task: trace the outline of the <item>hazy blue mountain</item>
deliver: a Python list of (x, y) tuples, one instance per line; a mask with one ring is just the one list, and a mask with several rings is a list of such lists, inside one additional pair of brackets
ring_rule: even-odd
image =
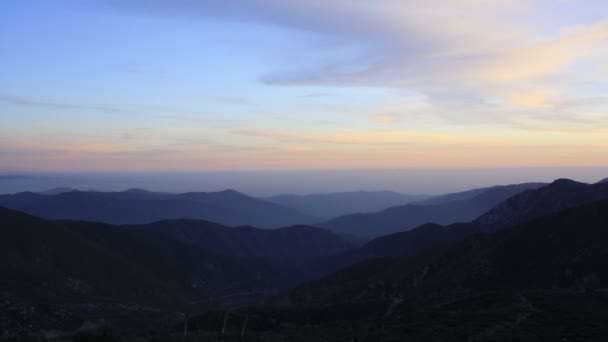
[(372, 212), (383, 210), (388, 208), (426, 199), (429, 196), (423, 195), (412, 195), (402, 194), (390, 191), (354, 191), (354, 192), (302, 195), (294, 195), (286, 194), (265, 198), (265, 200), (295, 209), (306, 214), (323, 219), (329, 219), (349, 214)]
[(602, 180), (597, 183), (608, 183), (608, 178), (606, 178)]
[(66, 219), (90, 221), (118, 224), (135, 224), (148, 223), (168, 219), (203, 219), (230, 226), (249, 225), (265, 228), (275, 228), (298, 224), (309, 224), (319, 220), (303, 214), (294, 209), (285, 207), (248, 196), (233, 190), (210, 193), (197, 192), (180, 194), (174, 194), (151, 192), (139, 189), (131, 189), (123, 192), (74, 191), (50, 195), (45, 195), (27, 192), (10, 195), (0, 195), (0, 205), (48, 219)]
[(446, 194), (435, 196), (416, 202), (416, 204), (441, 204), (450, 202), (459, 201), (469, 200), (483, 193), (501, 186), (494, 186), (490, 187), (479, 188), (460, 192)]
[(401, 232), (376, 238), (359, 248), (341, 254), (323, 263), (327, 267), (339, 267), (370, 258), (389, 256), (402, 256), (413, 255), (431, 246), (459, 241), (477, 233), (497, 231), (506, 227), (521, 223), (568, 208), (582, 205), (600, 200), (608, 199), (608, 183), (592, 184), (578, 183), (570, 180), (560, 179), (547, 186), (537, 189), (525, 191), (504, 201), (474, 220), (468, 223), (457, 223), (446, 226), (434, 224), (425, 224), (409, 231)]
[(276, 264), (284, 264), (293, 267), (326, 256), (342, 252), (353, 247), (349, 243), (333, 233), (325, 229), (307, 226), (294, 226), (270, 230), (245, 226), (239, 227), (228, 227), (207, 221), (195, 220), (167, 220), (144, 225), (126, 226), (143, 231), (158, 233), (170, 238), (199, 247), (217, 254), (240, 258), (259, 259)]
[(56, 188), (49, 189), (45, 191), (38, 192), (38, 194), (49, 195), (55, 195), (67, 192), (75, 191), (76, 190), (68, 187), (58, 187)]
[(524, 192), (505, 201), (480, 217), (474, 222), (489, 225), (493, 225), (502, 227), (523, 222), (533, 218), (553, 213), (562, 209), (577, 206), (599, 200), (608, 199), (608, 183), (601, 183), (591, 184), (581, 183), (566, 179), (558, 179), (548, 186), (532, 191)]
[(397, 232), (409, 230), (426, 223), (433, 223), (445, 225), (457, 222), (467, 222), (473, 220), (499, 203), (512, 196), (524, 191), (541, 187), (546, 184), (540, 183), (527, 183), (522, 184), (493, 187), (473, 190), (462, 193), (446, 195), (435, 200), (429, 199), (430, 202), (414, 203), (387, 209), (380, 212), (347, 215), (333, 219), (322, 224), (333, 231), (344, 234), (351, 234), (367, 238), (372, 238)]

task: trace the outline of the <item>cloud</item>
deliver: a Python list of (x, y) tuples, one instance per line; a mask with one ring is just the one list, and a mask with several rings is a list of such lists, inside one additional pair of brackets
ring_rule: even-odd
[[(196, 16), (209, 19), (271, 25), (308, 32), (319, 36), (319, 42), (330, 37), (335, 44), (319, 45), (319, 57), (330, 51), (331, 58), (323, 59), (315, 66), (304, 68), (281, 67), (259, 78), (263, 83), (271, 85), (350, 86), (405, 88), (422, 93), (436, 103), (449, 101), (454, 98), (466, 98), (468, 102), (489, 110), (500, 107), (499, 114), (486, 112), (485, 120), (515, 124), (518, 109), (545, 110), (545, 114), (536, 118), (551, 118), (549, 114), (559, 102), (577, 95), (582, 88), (603, 84), (605, 77), (596, 76), (598, 70), (605, 70), (608, 57), (608, 22), (602, 20), (602, 10), (608, 10), (608, 3), (599, 1), (557, 2), (546, 0), (382, 0), (374, 1), (328, 0), (292, 1), (276, 0), (222, 1), (210, 0), (99, 0), (106, 6), (119, 10), (163, 16)], [(394, 123), (399, 115), (382, 113), (368, 116), (373, 122)], [(452, 115), (451, 120), (474, 123), (480, 115), (460, 112)], [(424, 113), (448, 118), (450, 107), (427, 107)], [(342, 50), (344, 45), (355, 47), (346, 54)], [(559, 15), (574, 10), (572, 16)], [(484, 105), (489, 101), (495, 104), (490, 107)]]
[(2, 102), (17, 106), (32, 107), (53, 109), (70, 110), (90, 111), (111, 112), (119, 112), (120, 110), (116, 108), (106, 106), (71, 104), (73, 103), (64, 103), (48, 101), (42, 100), (19, 96), (15, 96), (3, 94), (0, 94), (0, 102)]

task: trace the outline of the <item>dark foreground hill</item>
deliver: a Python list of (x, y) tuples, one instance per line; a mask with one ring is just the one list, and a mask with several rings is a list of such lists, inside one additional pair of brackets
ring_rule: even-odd
[(240, 227), (228, 227), (206, 221), (194, 220), (167, 220), (145, 225), (127, 226), (141, 231), (158, 233), (169, 238), (202, 248), (217, 254), (240, 258), (253, 259), (260, 259), (275, 264), (287, 265), (291, 267), (299, 266), (317, 259), (340, 253), (352, 248), (350, 244), (340, 237), (325, 229), (307, 226), (294, 226), (270, 230), (246, 226)]
[(393, 207), (377, 213), (365, 213), (342, 216), (329, 221), (321, 225), (338, 233), (351, 234), (369, 239), (402, 231), (406, 231), (426, 223), (432, 223), (445, 225), (457, 222), (470, 222), (496, 205), (510, 197), (530, 189), (536, 189), (546, 185), (542, 183), (527, 183), (521, 184), (478, 189), (461, 193), (445, 195), (419, 203), (413, 203), (402, 206)]
[(298, 224), (313, 224), (317, 219), (300, 213), (296, 210), (248, 196), (233, 190), (210, 193), (197, 192), (180, 194), (157, 193), (134, 189), (121, 192), (73, 191), (54, 194), (39, 194), (28, 192), (11, 195), (0, 195), (0, 205), (48, 219), (63, 219), (89, 221), (117, 224), (140, 224), (169, 219), (203, 219), (230, 226), (249, 225), (265, 228), (275, 228)]
[(326, 220), (345, 215), (357, 213), (363, 213), (380, 211), (388, 208), (426, 199), (429, 196), (421, 195), (412, 195), (402, 194), (390, 191), (354, 191), (354, 192), (302, 195), (292, 195), (286, 194), (265, 198), (265, 200), (298, 210), (303, 213)]
[[(495, 233), (477, 235), (455, 245), (438, 247), (410, 257), (393, 257), (370, 260), (335, 273), (320, 280), (298, 287), (292, 294), (293, 305), (286, 307), (257, 307), (242, 309), (230, 315), (234, 330), (247, 318), (252, 335), (269, 338), (305, 341), (522, 341), (605, 341), (608, 337), (608, 327), (605, 323), (608, 318), (608, 200), (570, 209)], [(208, 332), (218, 331), (223, 314), (206, 314), (192, 320), (192, 328)]]
[(111, 312), (124, 316), (140, 312), (156, 314), (182, 310), (201, 310), (219, 305), (232, 306), (259, 301), (292, 281), (291, 271), (258, 261), (222, 256), (154, 234), (105, 224), (71, 221), (48, 221), (0, 207), (0, 323), (0, 329), (31, 329), (47, 327), (63, 327), (70, 324), (80, 324), (84, 318), (112, 317)]
[[(295, 294), (311, 302), (331, 300), (349, 301), (363, 298), (367, 295), (374, 296), (371, 292), (362, 296), (358, 296), (379, 279), (398, 282), (399, 292), (406, 294), (419, 288), (429, 291), (491, 290), (504, 289), (547, 289), (556, 288), (580, 290), (608, 287), (608, 201), (601, 201), (583, 206), (569, 209), (494, 233), (480, 233), (454, 245), (437, 246), (410, 257), (390, 257), (357, 264), (329, 276)], [(352, 285), (356, 288), (362, 286), (353, 292), (345, 289)], [(329, 290), (335, 284), (335, 289)]]

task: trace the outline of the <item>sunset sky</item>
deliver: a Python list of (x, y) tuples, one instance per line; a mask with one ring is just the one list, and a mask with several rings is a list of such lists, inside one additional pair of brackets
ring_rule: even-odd
[(4, 0), (0, 2), (0, 171), (161, 171), (284, 170), (382, 168), (432, 168), (581, 167), (608, 166), (608, 1), (604, 0), (436, 0), (56, 0)]

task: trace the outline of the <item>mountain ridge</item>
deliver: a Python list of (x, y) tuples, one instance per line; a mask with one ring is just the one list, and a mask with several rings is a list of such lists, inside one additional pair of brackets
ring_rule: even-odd
[[(457, 222), (467, 222), (473, 220), (502, 201), (520, 192), (541, 187), (547, 184), (541, 183), (524, 183), (502, 186), (497, 186), (486, 188), (470, 190), (462, 193), (451, 194), (439, 196), (438, 203), (429, 198), (430, 204), (424, 204), (424, 202), (411, 203), (403, 206), (394, 207), (375, 213), (346, 215), (326, 222), (319, 225), (338, 233), (347, 233), (369, 238), (373, 238), (415, 228), (423, 224), (432, 223), (445, 225)], [(457, 197), (459, 200), (450, 200)]]
[(276, 228), (296, 224), (310, 224), (319, 220), (294, 210), (245, 195), (234, 190), (229, 190), (212, 193), (193, 192), (181, 194), (175, 194), (152, 192), (140, 189), (131, 189), (126, 191), (116, 192), (82, 191), (77, 190), (50, 195), (44, 195), (26, 192), (9, 195), (0, 195), (0, 205), (48, 219), (62, 219), (101, 222), (112, 224), (138, 224), (149, 223), (165, 219), (178, 219), (187, 218), (208, 220), (230, 226), (249, 225), (266, 228)]
[(296, 209), (304, 213), (327, 220), (337, 217), (349, 214), (368, 212), (373, 212), (400, 205), (422, 200), (429, 196), (423, 195), (413, 195), (403, 194), (392, 191), (352, 191), (348, 192), (342, 192), (319, 194), (300, 195), (288, 194), (283, 194), (264, 198), (265, 200)]

